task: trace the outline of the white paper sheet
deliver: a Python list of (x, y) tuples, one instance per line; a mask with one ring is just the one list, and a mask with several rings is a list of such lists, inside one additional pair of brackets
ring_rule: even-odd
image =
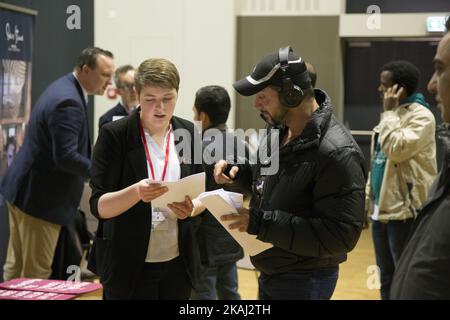
[(172, 212), (166, 205), (175, 202), (184, 202), (186, 195), (193, 199), (197, 198), (199, 195), (205, 191), (205, 173), (198, 173), (200, 174), (191, 175), (177, 181), (173, 182), (156, 182), (168, 187), (168, 192), (157, 198), (153, 200), (151, 204), (153, 208), (158, 208)]
[(219, 222), (242, 247), (246, 255), (254, 256), (274, 246), (272, 244), (263, 242), (257, 239), (256, 236), (248, 234), (249, 233), (239, 231), (238, 229), (230, 230), (229, 225), (233, 222), (227, 221), (221, 221), (220, 217), (223, 215), (232, 214), (238, 214), (237, 208), (242, 208), (243, 204), (243, 198), (242, 194), (228, 192), (222, 189), (202, 193), (198, 198)]

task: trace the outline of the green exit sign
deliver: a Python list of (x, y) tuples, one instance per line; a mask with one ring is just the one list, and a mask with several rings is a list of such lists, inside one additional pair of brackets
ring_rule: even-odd
[(446, 27), (445, 25), (448, 18), (449, 17), (441, 16), (432, 16), (427, 18), (427, 32), (440, 32), (438, 33), (444, 32), (446, 31)]

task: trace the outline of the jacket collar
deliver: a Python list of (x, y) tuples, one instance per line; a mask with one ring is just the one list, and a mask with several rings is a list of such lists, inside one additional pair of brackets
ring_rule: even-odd
[[(140, 122), (140, 106), (138, 109), (127, 118), (129, 122), (127, 133), (127, 142), (129, 142), (129, 149), (127, 157), (128, 157), (136, 177), (139, 181), (148, 177), (146, 157), (145, 150), (142, 143), (139, 126)], [(178, 145), (183, 141), (183, 137), (179, 133), (178, 129), (182, 128), (187, 129), (178, 117), (172, 116), (171, 123), (174, 134), (175, 145), (179, 157), (180, 153), (178, 148), (182, 145)], [(179, 158), (181, 169), (181, 179), (189, 174), (189, 169), (185, 163), (187, 161)]]
[[(140, 122), (140, 112), (141, 110), (139, 105), (134, 112), (132, 112), (129, 118), (130, 124), (127, 134), (128, 141), (133, 142), (129, 145), (134, 148), (139, 147), (143, 148), (141, 139), (139, 126)], [(175, 133), (175, 143), (176, 145), (181, 142), (180, 137), (175, 131), (181, 128), (185, 128), (179, 118), (173, 116), (170, 122), (172, 126), (172, 128)]]
[(446, 186), (444, 187), (448, 189), (450, 186), (450, 129), (448, 126), (444, 126), (445, 130), (444, 130), (439, 133), (439, 137), (443, 143), (444, 145), (444, 158), (443, 167), (442, 171), (443, 179), (441, 186)]
[[(311, 148), (318, 147), (320, 142), (327, 130), (332, 116), (333, 108), (329, 96), (323, 91), (319, 89), (315, 89), (315, 98), (320, 107), (312, 114), (303, 131), (302, 134), (284, 147), (280, 148), (280, 154), (287, 152), (294, 152)], [(281, 130), (280, 140), (288, 128), (284, 127)]]
[[(220, 124), (218, 125), (209, 127), (203, 131), (203, 137), (208, 137), (214, 135), (217, 131), (218, 130), (222, 132), (226, 132), (228, 129), (227, 125), (225, 124)], [(209, 130), (211, 129), (217, 129), (215, 130)]]
[(69, 78), (71, 74), (71, 78), (73, 82), (74, 82), (79, 94), (82, 99), (84, 106), (87, 107), (88, 98), (88, 94), (86, 90), (83, 87), (76, 76), (75, 72), (71, 72), (73, 73), (69, 74)]
[[(83, 104), (83, 109), (85, 114), (86, 120), (88, 123), (89, 115), (87, 108), (87, 102), (88, 104), (87, 98), (87, 94), (85, 97), (85, 91), (77, 79), (74, 73), (70, 73), (66, 75), (68, 78), (75, 86)], [(88, 140), (88, 151), (87, 149), (88, 154), (88, 158), (91, 158), (92, 150), (91, 144), (92, 146), (91, 133), (89, 127), (89, 125), (86, 125), (86, 128)]]
[(441, 198), (444, 194), (449, 192), (450, 184), (450, 132), (448, 126), (441, 126), (443, 125), (437, 127), (437, 133), (439, 138), (442, 142), (444, 146), (444, 157), (443, 166), (439, 174), (435, 183), (430, 192), (431, 197), (427, 201), (423, 206), (424, 208), (429, 206), (432, 203)]

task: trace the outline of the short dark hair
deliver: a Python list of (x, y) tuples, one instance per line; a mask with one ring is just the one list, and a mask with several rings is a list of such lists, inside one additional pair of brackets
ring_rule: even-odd
[[(309, 88), (305, 89), (301, 89), (303, 93), (303, 98), (302, 98), (301, 102), (308, 100), (315, 97), (315, 90), (311, 85)], [(274, 85), (269, 86), (276, 91), (277, 91), (280, 96), (281, 90), (281, 87)], [(279, 95), (279, 99), (281, 99), (280, 97)], [(281, 102), (281, 101), (279, 102), (283, 105)], [(299, 106), (301, 104), (300, 102)]]
[(95, 69), (97, 66), (97, 59), (99, 55), (103, 55), (108, 57), (110, 58), (114, 58), (113, 54), (109, 51), (96, 47), (88, 47), (83, 50), (80, 54), (77, 61), (77, 65), (76, 66), (77, 70), (81, 70), (85, 64), (86, 65), (90, 67), (88, 68)]
[(309, 76), (311, 80), (311, 85), (314, 89), (316, 87), (317, 77), (317, 72), (314, 66), (310, 63), (306, 62), (306, 64)]
[(217, 125), (226, 123), (229, 113), (231, 106), (230, 98), (228, 93), (225, 88), (220, 86), (212, 85), (210, 86), (206, 86), (199, 89), (196, 94), (194, 106), (199, 114), (202, 112), (206, 113), (211, 121), (212, 125)]
[(394, 84), (397, 84), (405, 88), (408, 97), (415, 93), (419, 85), (420, 73), (419, 69), (413, 64), (408, 61), (401, 60), (399, 61), (393, 61), (388, 63), (382, 67), (382, 71), (390, 71), (392, 74)]
[(315, 97), (315, 92), (313, 87), (306, 89), (302, 89), (304, 94), (304, 99), (310, 99), (314, 97)]
[(450, 16), (449, 16), (446, 21), (446, 26), (447, 32), (450, 31)]
[(121, 76), (121, 75), (125, 74), (129, 71), (131, 70), (135, 70), (135, 68), (131, 65), (127, 64), (129, 65), (123, 65), (116, 69), (114, 77), (114, 82), (117, 88), (119, 88), (122, 86), (122, 82), (120, 78)]

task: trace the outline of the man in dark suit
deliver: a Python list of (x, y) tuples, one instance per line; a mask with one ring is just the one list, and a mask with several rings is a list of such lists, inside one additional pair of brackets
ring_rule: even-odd
[(117, 120), (121, 118), (130, 114), (135, 108), (138, 104), (136, 92), (134, 88), (134, 80), (135, 70), (133, 66), (129, 65), (125, 65), (118, 68), (117, 69), (114, 76), (114, 80), (117, 90), (118, 95), (121, 97), (121, 101), (115, 106), (102, 115), (99, 120), (99, 129), (101, 129), (106, 123)]
[(108, 51), (93, 47), (82, 50), (74, 71), (60, 78), (51, 84), (40, 97), (33, 108), (23, 144), (2, 182), (0, 189), (7, 203), (9, 211), (10, 236), (7, 257), (4, 269), (4, 279), (8, 280), (21, 277), (32, 278), (48, 278), (51, 273), (51, 266), (61, 226), (69, 224), (75, 216), (81, 197), (85, 178), (89, 178), (91, 147), (88, 125), (87, 95), (102, 95), (111, 81), (114, 70), (113, 54)]

